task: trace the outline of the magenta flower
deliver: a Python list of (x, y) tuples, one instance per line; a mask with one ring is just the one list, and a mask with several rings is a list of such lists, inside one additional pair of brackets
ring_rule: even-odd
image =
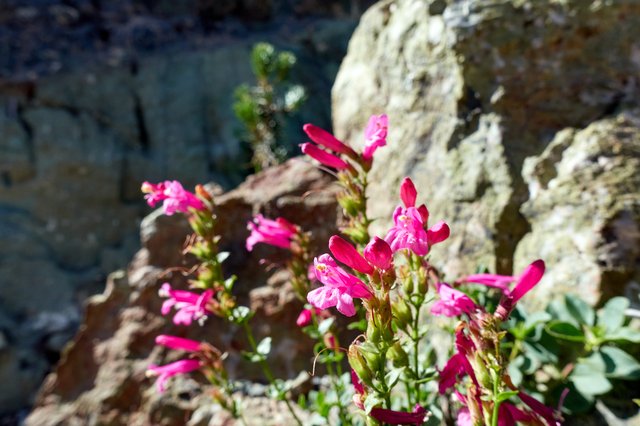
[(156, 344), (160, 345), (176, 350), (183, 350), (189, 352), (195, 352), (199, 351), (201, 346), (201, 342), (196, 341), (175, 336), (167, 335), (158, 335), (155, 340)]
[(444, 221), (440, 221), (433, 226), (427, 230), (427, 242), (429, 246), (433, 246), (433, 245), (441, 242), (446, 240), (450, 235), (450, 229), (448, 225)]
[(390, 246), (383, 240), (376, 235), (366, 246), (363, 252), (365, 259), (372, 265), (381, 270), (387, 270), (391, 267), (393, 258), (393, 253)]
[(472, 418), (469, 409), (465, 407), (464, 407), (459, 410), (456, 421), (456, 425), (459, 426), (474, 426)]
[(329, 248), (335, 258), (346, 265), (355, 270), (362, 273), (367, 274), (373, 273), (374, 269), (357, 250), (354, 246), (339, 236), (335, 235), (329, 239)]
[(161, 287), (159, 294), (162, 297), (167, 297), (167, 299), (163, 304), (161, 310), (162, 315), (167, 315), (171, 310), (171, 308), (175, 308), (176, 312), (173, 319), (174, 324), (179, 325), (190, 325), (193, 320), (200, 320), (204, 318), (212, 311), (207, 310), (207, 305), (214, 295), (214, 291), (210, 289), (200, 294), (182, 290), (173, 290), (169, 283), (164, 283)]
[(500, 289), (503, 293), (508, 294), (509, 292), (509, 284), (517, 278), (512, 276), (507, 276), (495, 274), (490, 274), (484, 273), (482, 274), (475, 274), (464, 277), (461, 281), (466, 282), (481, 284), (492, 287)]
[(326, 309), (330, 307), (336, 306), (339, 312), (347, 316), (351, 316), (355, 315), (355, 307), (353, 303), (353, 298), (367, 298), (371, 297), (371, 293), (360, 279), (346, 272), (336, 264), (336, 263), (328, 254), (324, 254), (319, 257), (314, 259), (315, 271), (316, 277), (324, 286), (310, 292), (307, 297), (309, 303), (319, 309)]
[(337, 153), (348, 154), (353, 154), (354, 152), (351, 148), (336, 138), (329, 132), (312, 124), (306, 124), (302, 127), (304, 131), (312, 141), (319, 145), (329, 149)]
[(142, 183), (142, 192), (146, 193), (145, 198), (149, 206), (153, 207), (162, 200), (164, 213), (167, 215), (172, 215), (177, 212), (188, 213), (190, 208), (198, 210), (204, 210), (205, 206), (201, 200), (194, 194), (184, 189), (179, 181), (166, 181), (154, 185), (148, 182)]
[(369, 162), (373, 157), (375, 151), (379, 148), (386, 145), (386, 140), (388, 128), (388, 118), (386, 114), (379, 115), (375, 115), (371, 116), (365, 129), (365, 144), (362, 157)]
[(300, 327), (304, 327), (312, 323), (313, 314), (311, 309), (303, 309), (300, 313), (296, 321), (297, 326)]
[(407, 207), (415, 207), (415, 203), (417, 198), (417, 191), (412, 181), (409, 177), (405, 177), (402, 182), (400, 188), (400, 196), (403, 203)]
[(310, 143), (305, 143), (300, 145), (303, 153), (307, 155), (324, 165), (328, 167), (334, 168), (340, 170), (346, 169), (350, 166), (340, 158), (332, 154), (317, 147), (317, 146)]
[(157, 389), (159, 393), (163, 393), (166, 388), (166, 383), (168, 379), (176, 375), (189, 373), (199, 369), (201, 365), (200, 361), (192, 359), (185, 359), (162, 366), (150, 365), (145, 374), (149, 377), (158, 376), (156, 383)]
[(520, 276), (517, 283), (511, 291), (504, 292), (503, 296), (495, 312), (495, 316), (503, 320), (507, 318), (519, 300), (528, 292), (540, 282), (545, 270), (545, 263), (541, 260), (536, 260), (526, 268)]
[(257, 243), (263, 243), (277, 247), (289, 249), (293, 238), (297, 235), (298, 231), (295, 225), (280, 217), (275, 220), (266, 219), (263, 215), (259, 214), (254, 217), (252, 221), (248, 223), (248, 228), (251, 232), (246, 241), (246, 249), (251, 252)]
[(464, 293), (455, 289), (444, 283), (437, 283), (437, 289), (440, 299), (433, 304), (431, 308), (431, 313), (434, 315), (441, 315), (449, 317), (455, 317), (463, 314), (464, 313), (469, 314), (473, 312), (477, 309), (476, 304)]
[(393, 215), (394, 225), (384, 239), (390, 246), (394, 252), (404, 249), (412, 250), (416, 254), (422, 256), (426, 255), (429, 250), (427, 235), (422, 218), (418, 210), (414, 207), (405, 208), (398, 206)]

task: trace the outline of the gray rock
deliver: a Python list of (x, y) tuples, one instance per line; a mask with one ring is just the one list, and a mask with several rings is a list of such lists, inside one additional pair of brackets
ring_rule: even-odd
[[(536, 294), (531, 300), (546, 300), (555, 295), (570, 292), (577, 293), (593, 304), (604, 298), (630, 290), (629, 285), (640, 282), (637, 260), (640, 255), (640, 135), (640, 115), (636, 109), (610, 118), (597, 121), (583, 129), (567, 129), (559, 133), (540, 156), (527, 159), (523, 172), (529, 189), (530, 199), (523, 205), (522, 212), (531, 225), (531, 230), (519, 243), (515, 255), (516, 269), (520, 270), (534, 258), (544, 258), (549, 271), (535, 290)], [(637, 300), (637, 295), (630, 300)]]
[(472, 272), (480, 265), (499, 273), (513, 273), (513, 254), (530, 225), (519, 209), (530, 196), (520, 170), (526, 157), (541, 154), (557, 132), (569, 127), (583, 128), (604, 116), (610, 115), (621, 103), (637, 101), (640, 64), (635, 43), (640, 16), (639, 4), (629, 1), (592, 3), (579, 1), (439, 1), (388, 0), (380, 2), (365, 13), (351, 41), (333, 89), (333, 113), (336, 135), (356, 146), (363, 144), (362, 131), (370, 114), (386, 112), (390, 118), (389, 143), (375, 158), (370, 188), (371, 216), (380, 219), (373, 230), (380, 234), (389, 226), (392, 208), (399, 203), (398, 186), (403, 176), (411, 176), (419, 189), (419, 201), (427, 202), (433, 221), (444, 219), (451, 225), (452, 237), (432, 251), (432, 261), (443, 269), (448, 279)]

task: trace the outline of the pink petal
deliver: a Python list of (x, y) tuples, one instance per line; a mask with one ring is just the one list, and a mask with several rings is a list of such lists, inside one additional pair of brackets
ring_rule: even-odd
[(300, 145), (303, 153), (304, 153), (324, 165), (330, 167), (340, 170), (348, 168), (348, 164), (341, 159), (336, 156), (325, 151), (310, 143), (305, 143)]
[(362, 256), (355, 248), (355, 247), (342, 238), (334, 234), (329, 241), (329, 247), (335, 258), (350, 267), (362, 273), (367, 274), (373, 273), (374, 269)]
[(345, 315), (349, 317), (354, 316), (356, 312), (355, 307), (353, 303), (353, 299), (348, 293), (343, 293), (339, 295), (337, 306), (338, 311)]
[(448, 226), (444, 221), (440, 221), (429, 229), (427, 232), (427, 241), (430, 246), (441, 242), (447, 239), (450, 234), (450, 230)]
[(416, 201), (417, 195), (417, 191), (412, 181), (409, 177), (405, 177), (402, 182), (400, 188), (400, 196), (403, 203), (406, 207), (414, 207)]
[(545, 270), (545, 263), (541, 260), (537, 260), (526, 268), (520, 277), (517, 284), (511, 292), (511, 297), (514, 304), (536, 285), (541, 279)]
[(331, 134), (323, 129), (312, 124), (306, 124), (302, 127), (304, 131), (312, 141), (319, 145), (323, 146), (338, 153), (342, 153), (346, 154), (352, 151), (350, 148)]

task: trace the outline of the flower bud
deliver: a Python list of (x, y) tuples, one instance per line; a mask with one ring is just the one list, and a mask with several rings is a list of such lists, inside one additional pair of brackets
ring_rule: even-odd
[(397, 342), (388, 349), (386, 354), (387, 358), (391, 360), (394, 367), (400, 367), (409, 365), (408, 356), (404, 350), (399, 342)]
[(405, 177), (402, 182), (400, 188), (400, 196), (403, 203), (406, 207), (414, 207), (417, 196), (417, 191), (413, 183), (409, 177)]
[(309, 156), (324, 165), (330, 167), (340, 170), (346, 169), (349, 167), (348, 164), (338, 157), (325, 151), (310, 143), (305, 143), (300, 145), (303, 153)]
[(311, 140), (317, 144), (325, 147), (338, 153), (342, 153), (347, 154), (353, 151), (352, 149), (336, 138), (331, 134), (325, 130), (312, 124), (304, 124), (303, 130)]
[(362, 356), (365, 360), (368, 367), (373, 371), (379, 371), (383, 364), (384, 360), (378, 350), (372, 343), (366, 342), (356, 346), (357, 350)]
[(402, 329), (412, 322), (412, 314), (409, 305), (403, 300), (398, 298), (392, 305), (392, 313), (396, 320), (398, 327)]
[(335, 258), (353, 269), (365, 274), (371, 274), (374, 270), (372, 266), (362, 257), (355, 247), (342, 238), (334, 234), (329, 241), (329, 247)]
[(405, 275), (404, 279), (402, 281), (402, 287), (405, 294), (409, 295), (413, 293), (414, 289), (413, 275), (410, 273)]
[(372, 382), (373, 376), (372, 372), (368, 366), (366, 361), (360, 352), (359, 352), (357, 344), (353, 344), (349, 346), (348, 355), (348, 360), (351, 367), (355, 372), (361, 381), (366, 384), (370, 385)]
[(472, 366), (477, 379), (481, 386), (487, 389), (491, 389), (492, 385), (492, 380), (489, 372), (486, 367), (482, 358), (479, 352), (475, 352), (473, 356), (473, 361)]
[(388, 270), (391, 266), (393, 257), (393, 253), (389, 245), (382, 239), (378, 237), (374, 237), (364, 249), (364, 257), (369, 263), (382, 270)]

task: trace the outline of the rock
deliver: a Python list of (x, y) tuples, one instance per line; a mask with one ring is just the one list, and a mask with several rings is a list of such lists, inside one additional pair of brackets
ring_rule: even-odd
[(640, 115), (637, 109), (595, 122), (583, 129), (567, 129), (559, 132), (541, 155), (526, 160), (523, 174), (529, 189), (530, 198), (523, 206), (522, 211), (532, 228), (518, 244), (515, 256), (516, 269), (521, 271), (531, 260), (539, 257), (545, 260), (549, 271), (535, 290), (537, 294), (530, 300), (547, 300), (553, 296), (569, 292), (578, 293), (592, 304), (634, 288), (637, 295), (640, 276), (636, 262), (640, 255), (640, 187)]
[[(0, 6), (0, 39), (15, 41), (0, 44), (0, 228), (0, 313), (9, 313), (15, 323), (30, 324), (42, 314), (76, 311), (76, 317), (69, 329), (54, 331), (19, 327), (20, 332), (8, 344), (29, 340), (34, 355), (44, 347), (52, 363), (60, 356), (49, 351), (65, 345), (63, 341), (78, 325), (77, 312), (83, 299), (104, 289), (104, 278), (112, 271), (124, 268), (139, 247), (138, 224), (147, 210), (139, 190), (142, 182), (177, 178), (190, 188), (197, 183), (214, 181), (228, 189), (238, 184), (247, 173), (248, 156), (237, 135), (239, 125), (232, 112), (233, 92), (239, 84), (254, 81), (248, 54), (256, 41), (269, 41), (298, 55), (294, 78), (313, 93), (298, 115), (287, 123), (284, 139), (290, 152), (296, 151), (304, 121), (329, 127), (329, 89), (355, 23), (356, 16), (299, 17), (281, 2), (229, 1), (147, 1), (27, 0), (19, 6), (13, 2)], [(166, 265), (178, 256), (159, 248), (147, 254), (152, 265)], [(214, 8), (215, 26), (205, 29), (203, 21), (207, 4)], [(259, 36), (249, 30), (251, 25), (262, 25)], [(11, 408), (0, 405), (0, 417)], [(151, 229), (154, 238), (165, 238)], [(24, 297), (35, 290), (35, 297)], [(269, 19), (259, 24), (255, 19)]]
[[(451, 225), (452, 237), (432, 251), (433, 262), (445, 271), (447, 279), (475, 271), (479, 265), (499, 273), (513, 273), (513, 252), (533, 224), (519, 211), (530, 195), (521, 171), (525, 158), (542, 154), (552, 140), (565, 128), (582, 128), (613, 113), (621, 104), (637, 105), (640, 64), (637, 58), (637, 29), (640, 22), (640, 6), (633, 2), (591, 3), (574, 0), (559, 3), (551, 0), (514, 2), (500, 0), (447, 2), (437, 1), (389, 0), (380, 2), (366, 12), (352, 38), (332, 91), (335, 135), (357, 146), (363, 144), (362, 131), (370, 114), (386, 112), (390, 118), (389, 145), (376, 154), (370, 187), (371, 217), (381, 218), (375, 232), (386, 232), (393, 208), (399, 202), (398, 187), (403, 176), (411, 176), (419, 189), (419, 201), (427, 202), (433, 222), (443, 219)], [(608, 268), (598, 262), (596, 253), (588, 262), (602, 274)], [(602, 296), (621, 291), (619, 283), (612, 283), (610, 289), (599, 289)], [(543, 256), (546, 248), (540, 247), (533, 259)], [(599, 202), (606, 203), (609, 197), (593, 201), (592, 210)], [(530, 245), (527, 254), (532, 256), (535, 248)], [(600, 230), (587, 238), (598, 238)], [(615, 241), (614, 233), (606, 233)]]
[[(164, 395), (159, 396), (144, 372), (151, 363), (162, 364), (179, 359), (179, 353), (154, 346), (154, 338), (159, 334), (170, 334), (205, 340), (230, 352), (226, 364), (230, 377), (237, 379), (264, 380), (257, 368), (240, 361), (240, 352), (247, 347), (242, 331), (215, 318), (208, 318), (204, 327), (179, 327), (160, 314), (161, 298), (156, 294), (165, 280), (184, 287), (185, 279), (179, 269), (189, 270), (192, 265), (184, 261), (180, 253), (189, 230), (183, 215), (165, 216), (155, 212), (143, 220), (141, 230), (142, 249), (138, 252), (127, 271), (111, 274), (104, 294), (92, 297), (87, 304), (84, 321), (73, 343), (65, 350), (54, 372), (48, 376), (39, 394), (35, 409), (26, 421), (27, 425), (58, 425), (76, 421), (86, 424), (185, 424), (193, 412), (204, 404), (210, 404), (209, 398), (192, 399), (198, 392), (191, 381), (180, 381)], [(286, 251), (261, 245), (251, 253), (246, 253), (244, 246), (247, 235), (246, 223), (254, 213), (260, 212), (272, 217), (280, 215), (311, 231), (312, 245), (318, 252), (335, 230), (339, 208), (335, 200), (336, 187), (330, 178), (302, 159), (293, 159), (282, 165), (251, 177), (235, 190), (215, 197), (219, 208), (219, 226), (222, 236), (221, 249), (232, 253), (224, 268), (240, 277), (234, 288), (241, 303), (250, 304), (255, 313), (253, 322), (257, 340), (269, 334), (273, 339), (271, 363), (278, 377), (293, 378), (300, 371), (310, 369), (313, 344), (294, 324), (302, 305), (282, 275), (269, 276), (259, 264), (262, 257), (276, 263), (285, 259)], [(280, 417), (283, 409), (263, 402), (255, 411), (265, 419), (268, 412)], [(222, 412), (211, 416), (222, 423)]]

